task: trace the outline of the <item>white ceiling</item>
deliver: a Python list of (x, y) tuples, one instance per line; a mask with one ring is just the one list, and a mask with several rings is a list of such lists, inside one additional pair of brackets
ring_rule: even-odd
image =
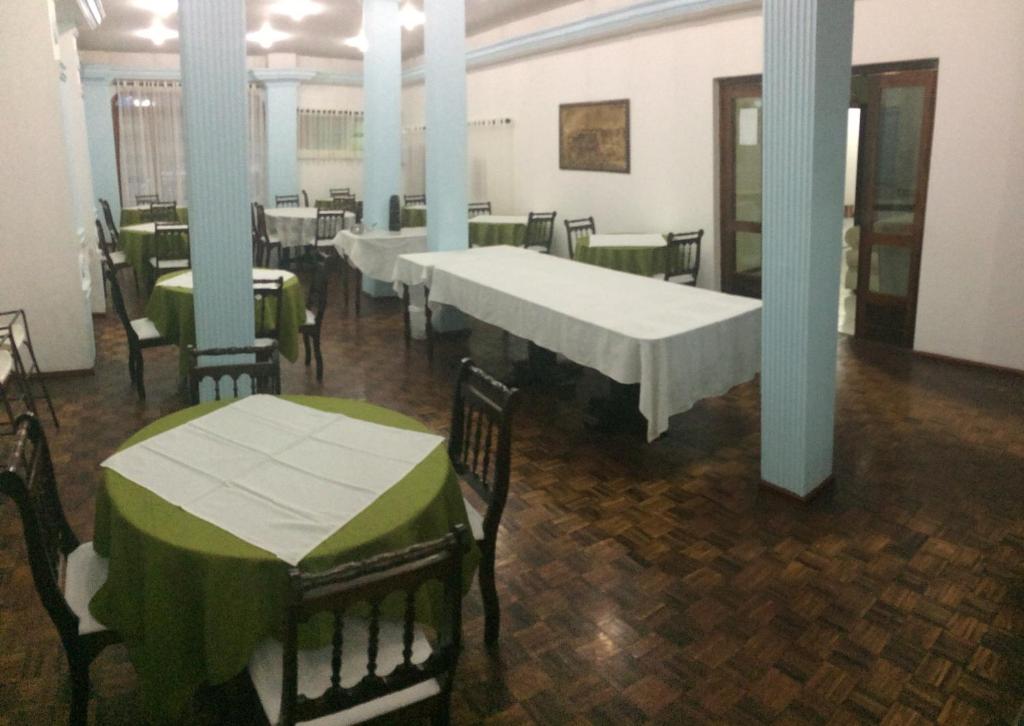
[[(249, 30), (256, 30), (269, 18), (274, 28), (294, 34), (290, 39), (276, 43), (271, 51), (312, 56), (361, 59), (361, 53), (344, 45), (341, 40), (356, 34), (361, 27), (362, 0), (319, 0), (326, 8), (322, 14), (308, 17), (298, 23), (285, 16), (270, 14), (269, 8), (275, 0), (246, 0)], [(99, 29), (81, 31), (79, 46), (85, 50), (131, 52), (178, 52), (178, 41), (172, 40), (159, 47), (154, 46), (149, 40), (135, 36), (134, 32), (149, 26), (153, 18), (151, 13), (135, 6), (136, 0), (102, 0), (107, 14)], [(471, 34), (556, 7), (569, 4), (575, 0), (466, 0), (467, 32)], [(422, 53), (423, 33), (420, 28), (413, 31), (403, 31), (403, 54), (408, 58)], [(250, 42), (249, 55), (257, 55), (269, 52)], [(173, 15), (164, 22), (169, 27), (177, 29), (177, 16)], [(415, 0), (415, 5), (422, 10), (424, 0)]]

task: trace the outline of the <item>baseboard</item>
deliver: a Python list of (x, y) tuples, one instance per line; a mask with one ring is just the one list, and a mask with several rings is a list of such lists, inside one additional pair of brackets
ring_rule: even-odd
[(84, 369), (77, 369), (58, 371), (39, 372), (37, 376), (46, 380), (56, 380), (68, 378), (74, 378), (95, 375), (95, 367), (91, 367)]
[(913, 350), (913, 354), (924, 358), (957, 365), (982, 369), (1002, 374), (1007, 374), (1019, 377), (1024, 377), (1024, 370), (960, 358), (925, 351)]
[(805, 504), (809, 503), (823, 494), (831, 490), (835, 484), (835, 476), (830, 474), (827, 478), (810, 490), (807, 494), (802, 496), (785, 488), (762, 479), (760, 482), (760, 487), (764, 492), (785, 498), (789, 500)]

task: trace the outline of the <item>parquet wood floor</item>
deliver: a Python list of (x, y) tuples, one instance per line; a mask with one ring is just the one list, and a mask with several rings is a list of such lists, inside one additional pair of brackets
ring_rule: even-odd
[[(669, 435), (649, 446), (630, 434), (596, 434), (583, 427), (581, 395), (601, 384), (595, 376), (572, 388), (527, 390), (517, 419), (510, 500), (499, 539), (497, 571), (503, 614), (500, 652), (494, 657), (483, 648), (483, 612), (476, 587), (465, 601), (465, 643), (454, 698), (454, 721), (463, 724), (787, 723), (1005, 723), (1013, 720), (1024, 697), (1024, 387), (1022, 379), (914, 357), (905, 352), (843, 340), (840, 353), (834, 489), (806, 507), (759, 490), (759, 401), (756, 381), (674, 418)], [(476, 324), (473, 335), (440, 343), (431, 369), (419, 344), (406, 354), (397, 301), (367, 301), (360, 319), (345, 317), (335, 299), (324, 326), (326, 374), (322, 387), (302, 364), (285, 364), (283, 390), (368, 399), (417, 417), (437, 431), (446, 431), (453, 365), (465, 353), (499, 374), (510, 368), (500, 332)], [(96, 375), (52, 382), (63, 428), (53, 438), (61, 490), (72, 524), (84, 540), (91, 535), (98, 465), (131, 432), (184, 404), (176, 386), (176, 350), (146, 351), (147, 404), (139, 404), (128, 384), (125, 337), (114, 319), (97, 319)], [(14, 508), (0, 503), (0, 725), (64, 723), (68, 704), (66, 669), (59, 644), (32, 587)], [(96, 724), (143, 724), (135, 678), (124, 647), (114, 647), (95, 664), (92, 716)], [(262, 723), (261, 713), (243, 677), (198, 701), (191, 723)]]

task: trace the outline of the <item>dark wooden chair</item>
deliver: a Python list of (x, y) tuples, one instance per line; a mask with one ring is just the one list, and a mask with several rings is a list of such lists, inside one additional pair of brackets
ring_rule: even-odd
[(97, 201), (99, 201), (108, 232), (115, 247), (119, 247), (119, 228), (113, 216), (111, 208), (108, 200), (101, 198)]
[(553, 240), (554, 226), (557, 212), (545, 213), (530, 212), (524, 238), (523, 246), (528, 249), (544, 253), (550, 253)]
[(323, 360), (321, 346), (321, 329), (327, 306), (328, 292), (328, 277), (325, 263), (321, 262), (315, 265), (312, 281), (307, 294), (305, 316), (305, 321), (299, 331), (303, 337), (305, 356), (305, 365), (310, 367), (312, 354), (316, 360), (316, 381), (323, 381)]
[(114, 271), (118, 272), (124, 269), (133, 268), (128, 260), (125, 252), (117, 249), (107, 238), (100, 220), (96, 219), (95, 223), (99, 247), (105, 263)]
[(129, 319), (127, 310), (117, 278), (112, 270), (104, 269), (107, 278), (113, 307), (124, 328), (128, 342), (129, 352), (129, 368), (130, 380), (136, 388), (140, 400), (145, 400), (146, 396), (144, 381), (144, 359), (142, 351), (151, 348), (170, 345), (170, 341), (164, 338), (150, 318)]
[(27, 410), (34, 414), (38, 413), (36, 401), (45, 400), (55, 426), (60, 426), (50, 394), (35, 354), (26, 313), (24, 309), (0, 311), (0, 398), (6, 411), (11, 429), (10, 433), (14, 433), (16, 420), (10, 401), (8, 391), (12, 382), (16, 381), (18, 385), (18, 395)]
[(344, 188), (329, 188), (329, 194), (332, 199), (335, 198), (353, 196), (350, 188), (348, 186)]
[(330, 199), (318, 199), (314, 202), (317, 209), (332, 210), (338, 210), (342, 208), (342, 197), (333, 197)]
[(404, 195), (404, 206), (417, 205), (426, 205), (426, 194), (419, 194), (417, 195)]
[(177, 223), (156, 222), (153, 240), (153, 254), (149, 259), (149, 263), (151, 272), (150, 289), (154, 286), (158, 278), (166, 273), (190, 269), (191, 263), (189, 244), (189, 229), (188, 225)]
[(255, 330), (255, 346), (262, 350), (267, 351), (279, 342), (280, 323), (282, 316), (284, 277), (261, 279), (254, 280), (253, 287)]
[(158, 194), (137, 194), (135, 197), (137, 206), (145, 206), (150, 204), (160, 202)]
[(305, 189), (301, 190), (302, 202), (302, 207), (310, 207), (309, 201), (309, 197)]
[(300, 207), (300, 199), (298, 194), (293, 195), (275, 195), (275, 207)]
[[(314, 246), (314, 253), (322, 258), (328, 257), (337, 250), (330, 243), (339, 232), (345, 229), (346, 212), (341, 206), (342, 201), (338, 200), (339, 206), (333, 209), (325, 209), (318, 206), (317, 213)], [(329, 243), (324, 245), (320, 243)]]
[(593, 216), (590, 217), (564, 221), (566, 229), (568, 250), (570, 259), (574, 259), (575, 253), (576, 242), (579, 237), (596, 234), (596, 227)]
[(483, 215), (488, 215), (492, 214), (492, 210), (491, 203), (489, 202), (470, 203), (468, 207), (468, 213), (470, 218)]
[(258, 394), (279, 395), (281, 391), (279, 355), (276, 340), (268, 346), (236, 347), (199, 350), (192, 346), (188, 347), (189, 365), (188, 380), (190, 400), (192, 404), (200, 403), (200, 390), (208, 380), (213, 384), (214, 400), (235, 399), (249, 395)]
[(667, 242), (665, 280), (667, 281), (696, 287), (700, 264), (700, 250), (704, 229), (693, 232), (668, 234)]
[(97, 554), (91, 542), (81, 543), (68, 524), (60, 500), (52, 461), (45, 433), (37, 418), (31, 412), (18, 417), (13, 448), (0, 475), (0, 491), (13, 500), (20, 514), (30, 568), (37, 593), (58, 632), (68, 662), (71, 681), (71, 702), (69, 720), (70, 726), (86, 726), (90, 686), (89, 666), (105, 647), (120, 641), (120, 636), (97, 621), (89, 612), (89, 602), (107, 580), (108, 561)]
[[(448, 724), (452, 689), (461, 643), (462, 559), (470, 541), (464, 525), (458, 525), (442, 538), (309, 575), (293, 567), (289, 574), (290, 593), (284, 622), (283, 644), (269, 638), (258, 645), (249, 663), (249, 674), (270, 723), (285, 726), (312, 721), (325, 724), (374, 723), (409, 723), (429, 717), (434, 724)], [(432, 641), (416, 622), (417, 594), (424, 586), (440, 584), (443, 601), (436, 635)], [(318, 614), (334, 625), (331, 645), (315, 650), (298, 650), (299, 627)], [(391, 602), (405, 603), (401, 621), (391, 621), (381, 617), (382, 603), (392, 594)], [(360, 618), (352, 612), (365, 603), (368, 614)]]
[(161, 222), (176, 223), (178, 222), (176, 202), (171, 201), (167, 202), (154, 202), (149, 205), (147, 216), (147, 221), (152, 222)]
[(281, 240), (271, 238), (268, 230), (264, 206), (256, 201), (253, 208), (257, 235), (259, 239), (259, 249), (260, 263), (256, 266), (265, 267), (272, 267), (273, 252), (277, 252), (278, 267), (285, 267), (289, 261)]
[(500, 610), (495, 581), (495, 555), (498, 530), (508, 494), (510, 478), (511, 428), (513, 410), (518, 398), (518, 391), (506, 386), (475, 365), (468, 357), (461, 361), (455, 387), (448, 445), (449, 456), (458, 475), (479, 496), (486, 508), (482, 516), (470, 502), (465, 502), (473, 535), (481, 551), (479, 579), (485, 610), (485, 643), (494, 645), (499, 638)]

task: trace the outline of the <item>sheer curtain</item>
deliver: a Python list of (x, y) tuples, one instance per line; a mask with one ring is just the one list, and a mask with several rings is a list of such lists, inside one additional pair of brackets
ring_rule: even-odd
[(403, 129), (403, 146), (402, 155), (404, 194), (421, 194), (425, 193), (426, 184), (425, 179), (425, 127), (412, 127)]
[[(187, 205), (187, 188), (181, 86), (176, 82), (119, 81), (114, 85), (117, 93), (118, 139), (118, 154), (122, 203), (128, 206), (134, 205), (136, 194), (158, 194), (161, 200), (176, 201), (182, 206)], [(248, 90), (249, 182), (250, 196), (257, 201), (264, 201), (266, 186), (266, 124), (265, 89), (251, 83)]]

